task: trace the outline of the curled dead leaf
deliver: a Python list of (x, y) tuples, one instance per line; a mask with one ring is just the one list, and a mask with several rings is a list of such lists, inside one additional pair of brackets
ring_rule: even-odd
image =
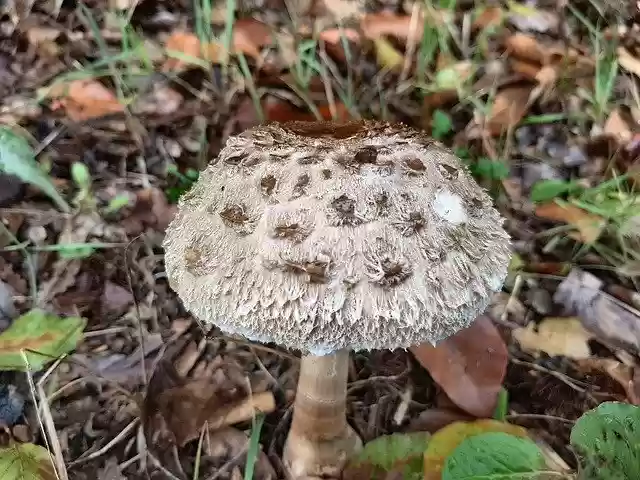
[(604, 126), (604, 133), (613, 137), (623, 144), (626, 144), (631, 141), (634, 135), (630, 123), (626, 120), (621, 111), (620, 108), (614, 108), (609, 115)]
[(569, 235), (573, 238), (587, 244), (595, 242), (601, 235), (606, 225), (606, 220), (599, 216), (584, 210), (572, 204), (564, 203), (562, 205), (556, 202), (547, 202), (537, 206), (535, 210), (535, 215), (546, 220), (556, 221), (566, 223), (578, 229)]
[(75, 121), (82, 121), (107, 115), (124, 112), (124, 107), (118, 100), (113, 92), (97, 81), (88, 79), (90, 80), (76, 80), (66, 83), (59, 83), (55, 84), (48, 90), (47, 95), (52, 101), (52, 109), (63, 109), (68, 117)]
[(529, 108), (529, 103), (530, 97), (534, 89), (534, 85), (515, 85), (504, 88), (497, 93), (494, 99), (490, 113), (486, 121), (486, 127), (489, 134), (495, 136), (501, 135), (511, 129), (522, 120)]
[(449, 397), (458, 407), (478, 417), (489, 417), (493, 412), (506, 370), (508, 355), (506, 346), (499, 332), (488, 317), (481, 316), (467, 328), (444, 340), (435, 347), (427, 344), (412, 347), (411, 351), (421, 365), (427, 369), (433, 378), (443, 389)]

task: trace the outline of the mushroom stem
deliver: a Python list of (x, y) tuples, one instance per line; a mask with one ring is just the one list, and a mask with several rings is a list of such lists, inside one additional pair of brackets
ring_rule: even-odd
[(296, 480), (316, 478), (339, 478), (348, 458), (362, 447), (362, 442), (346, 421), (346, 402), (349, 356), (349, 350), (342, 350), (327, 356), (306, 355), (302, 359), (291, 427), (285, 446), (283, 458), (290, 478)]

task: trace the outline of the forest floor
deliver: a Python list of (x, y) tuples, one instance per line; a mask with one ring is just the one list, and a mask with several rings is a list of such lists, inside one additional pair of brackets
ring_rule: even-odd
[[(349, 420), (365, 442), (393, 433), (436, 432), (452, 422), (494, 417), (524, 427), (568, 478), (578, 465), (568, 437), (578, 417), (606, 400), (640, 405), (640, 41), (640, 7), (633, 2), (565, 1), (371, 0), (364, 4), (343, 0), (249, 0), (212, 3), (208, 0), (8, 0), (0, 8), (0, 172), (0, 324), (0, 445), (37, 443), (51, 452), (57, 474), (41, 478), (100, 479), (200, 479), (283, 478), (281, 455), (295, 392), (299, 353), (223, 336), (213, 329), (206, 337), (169, 287), (163, 267), (162, 234), (176, 211), (176, 202), (229, 137), (264, 121), (374, 118), (401, 122), (423, 129), (456, 152), (491, 195), (505, 220), (515, 251), (504, 289), (474, 326), (434, 348), (425, 344), (407, 351), (353, 353), (348, 392)], [(345, 478), (371, 478), (355, 468)]]

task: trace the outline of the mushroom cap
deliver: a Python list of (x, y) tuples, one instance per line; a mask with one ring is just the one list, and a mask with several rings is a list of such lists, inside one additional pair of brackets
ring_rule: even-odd
[(223, 332), (242, 335), (251, 340), (270, 342), (320, 355), (344, 348), (359, 350), (404, 348), (424, 342), (435, 343), (468, 326), (486, 308), (493, 293), (501, 289), (510, 259), (510, 241), (490, 197), (475, 181), (458, 158), (423, 133), (403, 125), (369, 121), (340, 124), (325, 122), (273, 123), (255, 127), (229, 139), (218, 156), (201, 174), (199, 180), (180, 200), (177, 214), (165, 233), (165, 262), (169, 283), (200, 322), (217, 325)]

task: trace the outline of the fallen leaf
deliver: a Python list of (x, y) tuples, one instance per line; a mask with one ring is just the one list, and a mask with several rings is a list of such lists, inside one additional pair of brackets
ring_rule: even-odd
[(7, 447), (0, 448), (0, 469), (3, 479), (10, 480), (55, 480), (59, 478), (52, 462), (51, 454), (44, 447), (30, 443), (13, 443)]
[(272, 28), (268, 25), (253, 18), (237, 19), (233, 26), (233, 47), (234, 53), (240, 52), (251, 57), (256, 60), (260, 58), (262, 48), (272, 43)]
[(390, 70), (398, 70), (403, 66), (404, 58), (402, 54), (396, 50), (394, 46), (389, 41), (382, 37), (374, 39), (374, 44), (377, 62), (380, 67)]
[(561, 355), (574, 359), (582, 359), (591, 357), (591, 353), (588, 343), (594, 336), (584, 328), (577, 317), (547, 317), (537, 327), (533, 321), (524, 328), (517, 328), (512, 331), (513, 336), (518, 342), (523, 350), (537, 356), (543, 351), (551, 356)]
[(618, 61), (619, 65), (629, 72), (636, 75), (636, 76), (640, 77), (640, 59), (632, 55), (626, 48), (622, 47), (618, 47), (616, 51), (618, 55)]
[(481, 12), (475, 19), (472, 24), (472, 30), (483, 30), (489, 28), (496, 28), (501, 26), (503, 22), (505, 17), (505, 13), (501, 7), (494, 6), (496, 7), (488, 7), (484, 8)]
[(634, 133), (629, 122), (627, 122), (619, 108), (614, 108), (607, 119), (604, 126), (604, 133), (613, 137), (623, 144), (627, 144), (632, 140)]
[(490, 417), (494, 410), (505, 373), (508, 360), (508, 351), (500, 334), (489, 318), (481, 315), (469, 327), (442, 341), (436, 347), (426, 344), (412, 347), (411, 351), (422, 366), (427, 369), (433, 378), (443, 389), (452, 401), (462, 409), (478, 417)]
[(408, 15), (400, 15), (388, 12), (374, 13), (365, 15), (362, 19), (360, 25), (363, 32), (364, 36), (372, 40), (385, 36), (391, 36), (400, 39), (417, 43), (421, 41), (423, 34), (424, 25), (427, 20), (423, 12), (420, 12), (419, 17), (412, 26), (412, 16)]
[(505, 46), (508, 54), (530, 63), (542, 65), (548, 62), (549, 56), (543, 45), (541, 45), (535, 37), (521, 33), (517, 33), (508, 36), (505, 40)]
[[(324, 43), (324, 47), (329, 55), (340, 62), (347, 62), (351, 58), (359, 51), (360, 35), (356, 30), (345, 28), (332, 28), (323, 31), (318, 34), (318, 39)], [(345, 50), (345, 43), (348, 49), (348, 54)]]
[(591, 358), (576, 360), (577, 368), (584, 373), (588, 373), (592, 371), (599, 371), (607, 374), (614, 380), (619, 383), (626, 393), (628, 402), (635, 405), (640, 405), (640, 398), (638, 395), (640, 385), (637, 385), (634, 378), (635, 372), (638, 368), (631, 366), (610, 358)]
[[(167, 58), (162, 67), (162, 71), (180, 71), (188, 62), (188, 57), (214, 63), (220, 62), (224, 57), (225, 49), (223, 43), (213, 42), (203, 45), (200, 40), (195, 34), (181, 31), (175, 31), (166, 39), (165, 48), (169, 53), (173, 51), (180, 55), (180, 59), (176, 56)], [(272, 43), (273, 38), (271, 27), (255, 19), (250, 18), (237, 20), (234, 24), (232, 42), (232, 54), (242, 53), (256, 60), (260, 59), (262, 48)]]
[(166, 425), (178, 444), (182, 446), (199, 437), (202, 428), (206, 423), (210, 430), (250, 420), (259, 412), (270, 413), (275, 410), (275, 398), (271, 392), (254, 393), (249, 395), (245, 388), (239, 387), (225, 376), (225, 372), (220, 369), (211, 377), (191, 379), (183, 378), (173, 365), (163, 359), (156, 368), (150, 380), (144, 402), (144, 416), (145, 432), (149, 432), (152, 425), (160, 419)]
[(124, 112), (124, 107), (118, 100), (113, 92), (100, 83), (94, 80), (74, 80), (68, 83), (56, 83), (48, 90), (47, 95), (52, 101), (52, 110), (63, 109), (68, 117), (77, 122), (78, 122), (111, 114), (115, 114)]
[(589, 244), (598, 240), (606, 225), (606, 220), (598, 215), (590, 213), (574, 205), (566, 203), (560, 204), (556, 202), (548, 202), (538, 205), (535, 209), (535, 215), (541, 218), (548, 220), (566, 223), (576, 228), (578, 232), (572, 232), (571, 237), (584, 243)]
[(416, 432), (414, 433), (398, 433), (379, 437), (365, 444), (363, 450), (350, 460), (345, 469), (342, 478), (352, 480), (381, 480), (395, 478), (394, 474), (405, 480), (420, 480), (422, 476), (423, 455), (429, 441), (430, 435), (424, 432)]
[(37, 309), (33, 309), (17, 318), (8, 329), (0, 334), (0, 370), (38, 371), (47, 363), (52, 361), (74, 349), (81, 338), (86, 322), (83, 318), (77, 317), (60, 318), (56, 316)]
[(531, 84), (521, 86), (512, 86), (504, 88), (497, 93), (492, 104), (490, 112), (486, 121), (486, 127), (489, 134), (496, 136), (503, 134), (513, 128), (516, 124), (520, 122), (529, 109), (529, 99), (534, 88)]
[[(168, 53), (168, 57), (162, 66), (162, 71), (167, 72), (173, 72), (182, 70), (190, 62), (190, 58), (207, 61), (215, 62), (219, 62), (223, 55), (223, 49), (220, 45), (213, 43), (209, 45), (203, 45), (196, 35), (186, 32), (176, 31), (171, 34), (166, 41), (165, 48)], [(175, 57), (171, 56), (173, 52), (180, 55)]]
[(603, 283), (599, 278), (588, 272), (574, 268), (558, 287), (554, 296), (554, 302), (565, 307), (565, 312), (578, 315), (586, 328), (602, 339), (613, 343), (624, 348), (630, 347), (640, 352), (640, 312), (636, 309), (609, 295), (601, 290)]
[(446, 460), (465, 439), (481, 434), (491, 432), (502, 432), (510, 434), (520, 438), (528, 438), (527, 431), (522, 427), (499, 421), (486, 419), (470, 422), (455, 422), (445, 427), (434, 434), (431, 439), (424, 454), (424, 480), (441, 480), (442, 471)]

